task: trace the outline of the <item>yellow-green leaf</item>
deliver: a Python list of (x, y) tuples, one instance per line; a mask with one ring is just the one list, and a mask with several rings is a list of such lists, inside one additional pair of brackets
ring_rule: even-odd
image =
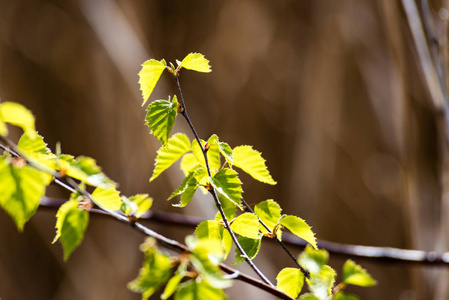
[(166, 146), (168, 139), (176, 119), (177, 113), (177, 98), (175, 95), (172, 102), (168, 100), (158, 100), (154, 101), (148, 106), (146, 118), (145, 117), (146, 124), (149, 128), (151, 133), (160, 141), (163, 146)]
[(72, 194), (71, 199), (62, 205), (59, 209), (56, 215), (57, 220), (56, 225), (56, 235), (53, 241), (54, 244), (59, 239), (63, 247), (64, 253), (64, 260), (67, 260), (72, 253), (80, 244), (83, 239), (86, 228), (88, 224), (89, 216), (87, 211), (79, 207), (75, 194)]
[(5, 156), (0, 156), (0, 205), (13, 219), (19, 231), (22, 231), (25, 223), (34, 215), (39, 205), (40, 198), (44, 196), (46, 187), (50, 182), (53, 177), (46, 173), (28, 165), (20, 159), (19, 160)]
[(0, 135), (6, 136), (8, 132), (4, 122), (21, 127), (23, 131), (28, 133), (33, 139), (36, 135), (35, 128), (35, 119), (32, 113), (26, 108), (22, 105), (17, 103), (11, 102), (4, 102), (0, 104), (0, 118), (1, 122), (0, 127)]
[[(257, 204), (254, 209), (255, 214), (270, 228), (272, 233), (274, 229), (278, 224), (281, 217), (281, 208), (278, 203), (272, 200), (266, 200)], [(265, 233), (267, 232), (266, 228), (260, 224), (259, 227), (262, 232)], [(277, 233), (279, 238), (281, 237), (281, 232), (279, 229)]]
[(276, 183), (271, 176), (269, 172), (265, 163), (265, 159), (262, 158), (261, 153), (255, 150), (250, 146), (244, 145), (246, 146), (238, 146), (233, 149), (233, 162), (235, 166), (241, 169), (247, 173), (255, 179), (264, 183), (275, 185)]
[(241, 195), (243, 191), (241, 187), (242, 183), (238, 177), (238, 173), (233, 170), (225, 168), (220, 171), (211, 178), (210, 177), (210, 182), (217, 191), (219, 193), (238, 206), (242, 205), (241, 204)]
[(277, 283), (276, 287), (286, 294), (293, 298), (297, 298), (303, 286), (304, 282), (304, 274), (299, 269), (295, 268), (283, 268), (278, 274), (276, 278)]
[[(241, 246), (247, 255), (250, 259), (254, 259), (257, 255), (260, 249), (261, 243), (261, 238), (253, 239), (251, 238), (247, 238), (243, 236), (239, 236), (238, 241)], [(245, 262), (244, 258), (243, 258), (241, 253), (238, 248), (235, 248), (236, 255), (235, 257), (235, 261), (231, 264), (236, 265)]]
[(294, 234), (303, 239), (309, 243), (316, 249), (317, 249), (316, 239), (314, 234), (312, 231), (310, 226), (302, 219), (296, 216), (290, 215), (284, 215), (281, 217), (280, 224), (282, 225), (288, 229)]
[(234, 219), (231, 225), (231, 229), (236, 233), (242, 236), (253, 239), (258, 239), (259, 237), (259, 224), (257, 216), (251, 213), (244, 213)]
[(95, 204), (104, 209), (109, 210), (118, 210), (121, 208), (122, 202), (120, 195), (120, 194), (114, 187), (106, 189), (103, 189), (99, 187), (97, 187), (92, 194), (92, 200), (93, 200)]
[(168, 168), (182, 156), (190, 150), (190, 142), (187, 136), (181, 133), (177, 133), (170, 138), (167, 143), (166, 147), (162, 146), (157, 152), (157, 156), (155, 160), (155, 168), (152, 177), (150, 178), (150, 182), (156, 178), (164, 171)]
[(343, 268), (343, 282), (347, 284), (349, 284), (366, 287), (376, 285), (376, 282), (367, 271), (353, 261), (351, 260), (347, 260), (344, 265)]
[(182, 158), (181, 162), (180, 167), (186, 177), (190, 172), (191, 172), (197, 169), (201, 165), (196, 158), (193, 153), (186, 153)]
[(209, 64), (209, 60), (206, 59), (203, 54), (197, 53), (190, 53), (183, 59), (180, 65), (182, 67), (186, 69), (193, 70), (199, 72), (204, 72), (206, 73), (211, 72), (211, 68)]
[(151, 59), (142, 64), (142, 68), (138, 75), (139, 75), (139, 80), (140, 88), (142, 92), (143, 100), (142, 106), (144, 105), (150, 96), (154, 89), (162, 73), (166, 67), (163, 60), (159, 61)]

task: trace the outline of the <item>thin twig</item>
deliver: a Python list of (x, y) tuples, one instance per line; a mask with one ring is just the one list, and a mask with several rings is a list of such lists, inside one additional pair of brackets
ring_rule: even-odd
[[(210, 192), (215, 202), (216, 206), (220, 213), (223, 221), (224, 221), (226, 229), (228, 230), (235, 245), (240, 252), (242, 257), (260, 278), (267, 284), (272, 287), (274, 287), (274, 285), (261, 271), (253, 262), (250, 258), (246, 253), (243, 248), (238, 241), (237, 238), (231, 228), (228, 220), (224, 212), (223, 208), (213, 187), (209, 192)], [(202, 151), (205, 161), (207, 170), (209, 177), (212, 177), (208, 161), (207, 154), (207, 150), (205, 150), (197, 133), (188, 115), (187, 110), (182, 93), (178, 75), (174, 76), (177, 85), (181, 103), (182, 107), (182, 111), (181, 113), (186, 120), (195, 136), (196, 139)]]

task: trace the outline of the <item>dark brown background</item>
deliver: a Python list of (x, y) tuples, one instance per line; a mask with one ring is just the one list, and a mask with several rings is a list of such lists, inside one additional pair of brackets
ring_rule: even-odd
[[(165, 200), (182, 179), (180, 170), (173, 168), (152, 183), (148, 183), (159, 144), (145, 126), (137, 75), (141, 63), (150, 58), (174, 61), (193, 51), (202, 52), (211, 62), (213, 73), (207, 74), (183, 71), (181, 80), (190, 115), (202, 138), (207, 139), (213, 132), (232, 146), (250, 144), (262, 152), (278, 186), (266, 186), (243, 175), (245, 199), (253, 204), (271, 197), (281, 204), (285, 213), (297, 215), (307, 220), (319, 238), (336, 242), (441, 251), (448, 250), (447, 201), (444, 130), (425, 83), (401, 3), (389, 0), (316, 0), (268, 1), (234, 0), (230, 1), (68, 0), (56, 1), (0, 0), (0, 96), (2, 101), (16, 101), (24, 104), (35, 113), (38, 129), (53, 150), (59, 140), (65, 153), (93, 156), (109, 176), (119, 183), (123, 194), (148, 193), (155, 198), (154, 208), (210, 218), (216, 213), (211, 199), (199, 196), (184, 210), (174, 209)], [(51, 245), (54, 234), (54, 211), (40, 210), (20, 235), (6, 214), (0, 210), (0, 296), (1, 300), (32, 299), (139, 299), (139, 295), (127, 291), (126, 283), (136, 277), (142, 258), (138, 246), (144, 238), (123, 225), (93, 215), (83, 244), (65, 264), (59, 244)], [(364, 299), (447, 299), (448, 272), (438, 269), (410, 267), (391, 264), (374, 264), (361, 262), (378, 281), (378, 286), (365, 289), (349, 288)], [(277, 247), (266, 244), (256, 262), (272, 280), (281, 267), (292, 265)], [(446, 22), (440, 17), (445, 11), (439, 10), (447, 1), (432, 2), (431, 15), (438, 42), (446, 43)], [(232, 299), (273, 299), (266, 294), (240, 283), (228, 291)], [(153, 229), (181, 241), (193, 230), (148, 223)], [(151, 98), (164, 98), (175, 93), (175, 86), (166, 73)], [(184, 120), (179, 118), (174, 130), (189, 132)], [(68, 197), (57, 188), (49, 188), (50, 196)], [(339, 271), (344, 260), (335, 258), (330, 263)]]

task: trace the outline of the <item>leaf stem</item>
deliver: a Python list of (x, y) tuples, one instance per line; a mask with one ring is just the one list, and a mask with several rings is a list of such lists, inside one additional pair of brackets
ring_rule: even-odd
[[(230, 234), (233, 241), (237, 248), (240, 252), (242, 257), (249, 265), (254, 271), (265, 283), (274, 288), (274, 284), (267, 278), (248, 256), (238, 241), (237, 238), (231, 228), (220, 201), (214, 188), (209, 191), (212, 196), (223, 220), (226, 228)], [(181, 113), (186, 120), (190, 127), (202, 151), (203, 155), (205, 159), (206, 166), (209, 177), (212, 177), (208, 161), (207, 154), (207, 150), (205, 150), (197, 133), (188, 115), (182, 92), (179, 80), (179, 76), (177, 74), (174, 78), (176, 82), (180, 98), (180, 102), (183, 109)]]

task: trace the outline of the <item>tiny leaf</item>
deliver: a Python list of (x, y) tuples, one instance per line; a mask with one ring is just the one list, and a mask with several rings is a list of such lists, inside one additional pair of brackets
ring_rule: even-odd
[(190, 53), (184, 58), (180, 64), (180, 66), (186, 69), (193, 70), (199, 72), (204, 72), (206, 73), (211, 72), (211, 68), (209, 64), (209, 60), (206, 59), (203, 54), (197, 53)]
[(165, 100), (157, 100), (153, 102), (148, 106), (147, 111), (146, 119), (146, 124), (149, 128), (151, 133), (160, 141), (163, 146), (167, 146), (167, 141), (169, 137), (177, 116), (177, 99), (175, 95), (173, 98), (173, 102)]
[(269, 172), (265, 163), (265, 159), (262, 158), (261, 153), (253, 149), (252, 150), (252, 146), (239, 146), (234, 148), (233, 153), (233, 162), (235, 166), (241, 169), (247, 173), (255, 179), (264, 183), (275, 185), (276, 183), (271, 176)]
[(280, 224), (282, 225), (288, 229), (294, 234), (303, 239), (309, 243), (316, 249), (317, 249), (316, 239), (313, 232), (312, 231), (310, 226), (302, 219), (296, 216), (290, 215), (284, 215), (281, 217)]
[(276, 287), (288, 295), (293, 298), (297, 298), (303, 286), (304, 282), (304, 274), (299, 269), (295, 268), (283, 268), (278, 274), (276, 278), (277, 283)]
[(229, 200), (236, 204), (237, 206), (241, 205), (242, 184), (239, 178), (237, 173), (233, 170), (225, 168), (220, 171), (213, 176), (215, 177), (210, 178), (211, 182), (210, 182), (217, 191)]
[(144, 105), (150, 96), (156, 85), (162, 73), (166, 68), (165, 61), (159, 61), (151, 59), (142, 64), (142, 68), (138, 75), (139, 75), (139, 80), (140, 88), (142, 92), (143, 100), (142, 106)]
[(162, 146), (157, 152), (157, 156), (155, 160), (155, 168), (152, 177), (150, 178), (150, 182), (156, 178), (164, 171), (168, 168), (182, 156), (190, 150), (190, 142), (187, 136), (181, 133), (177, 133), (170, 138), (167, 143), (167, 147)]
[(376, 282), (367, 271), (353, 261), (348, 259), (343, 266), (343, 283), (366, 287), (372, 286), (376, 285)]
[(56, 223), (56, 228), (57, 232), (53, 242), (54, 244), (59, 239), (62, 245), (64, 252), (64, 260), (68, 259), (73, 251), (78, 247), (83, 239), (85, 231), (88, 225), (89, 215), (87, 211), (79, 207), (75, 194), (72, 194), (71, 200), (68, 201), (60, 207), (56, 215), (57, 220)]

